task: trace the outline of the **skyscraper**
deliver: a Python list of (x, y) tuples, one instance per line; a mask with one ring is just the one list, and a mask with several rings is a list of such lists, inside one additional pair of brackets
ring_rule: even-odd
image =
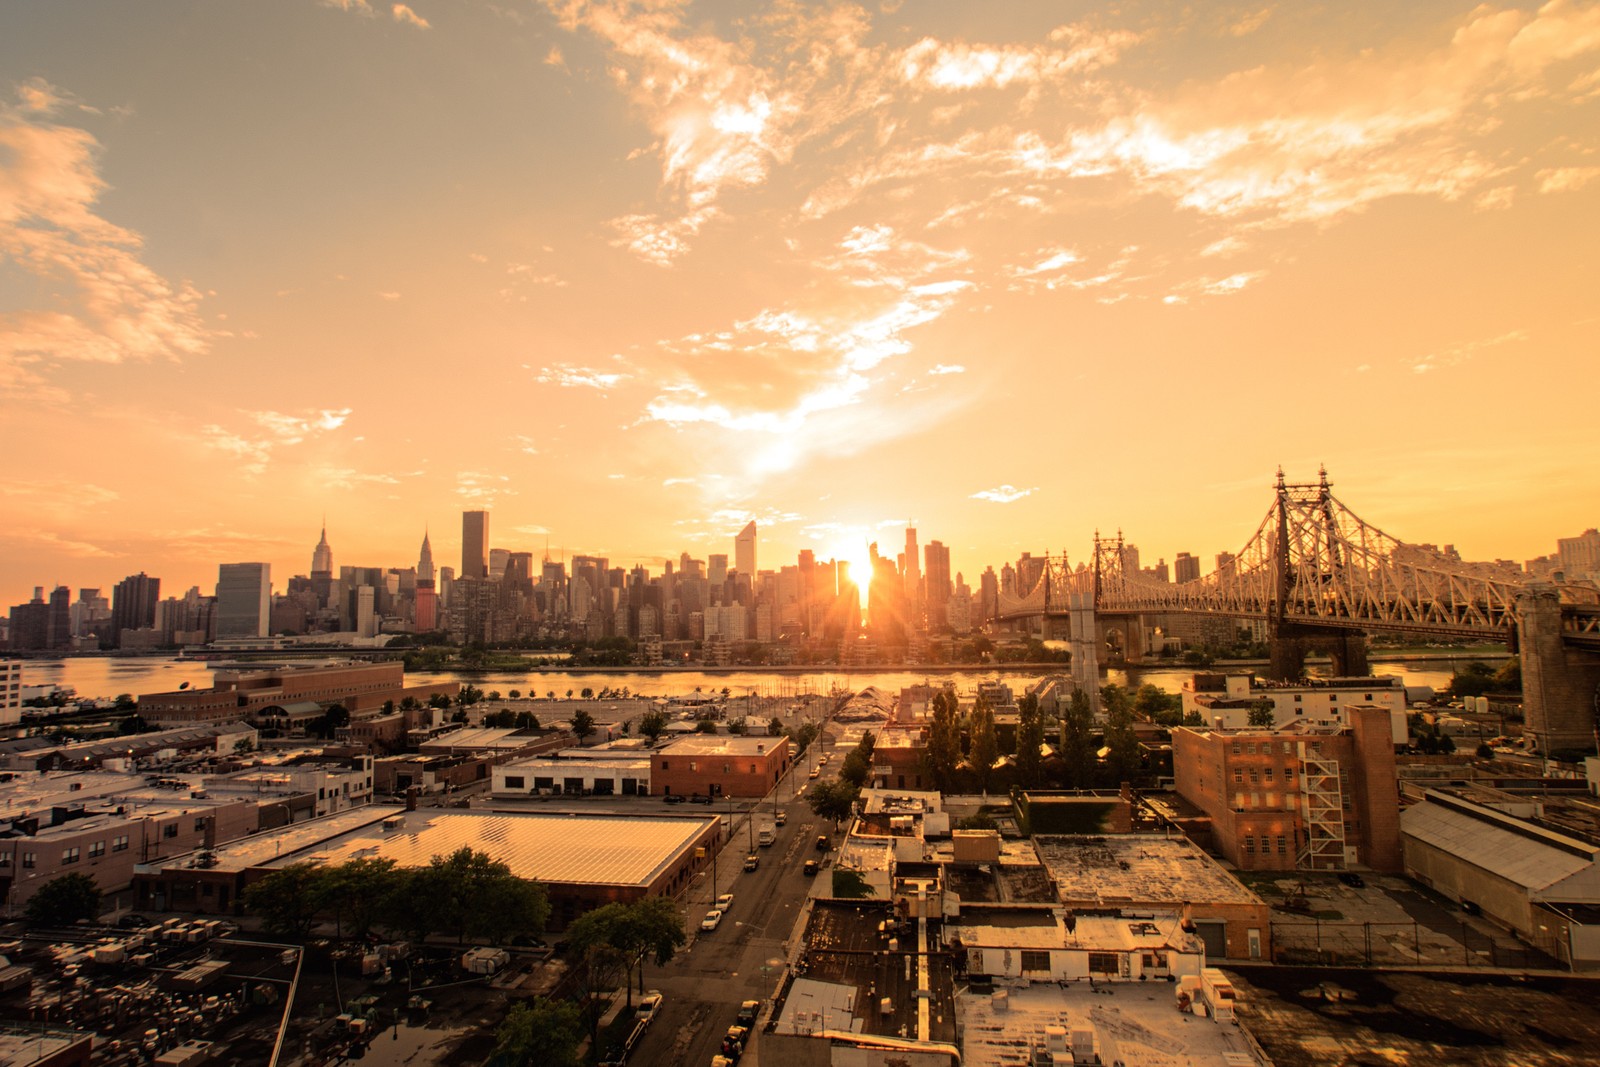
[(930, 626), (943, 624), (943, 608), (953, 594), (951, 577), (949, 548), (937, 539), (929, 542), (924, 551), (925, 563), (925, 581), (924, 586)]
[(428, 534), (425, 529), (416, 576), (416, 591), (414, 613), (414, 627), (417, 632), (430, 632), (438, 628), (438, 601), (435, 589), (435, 571)]
[(1179, 584), (1197, 580), (1200, 576), (1200, 562), (1198, 558), (1187, 552), (1180, 552), (1174, 562), (1174, 573), (1175, 579)]
[(489, 516), (487, 511), (464, 511), (462, 530), (462, 562), (461, 577), (474, 578), (487, 578), (489, 558)]
[(709, 554), (707, 560), (706, 579), (713, 587), (720, 590), (726, 581), (728, 569), (728, 556), (724, 554)]
[(136, 630), (154, 627), (156, 606), (160, 598), (160, 579), (149, 577), (142, 572), (127, 577), (117, 584), (113, 591), (111, 644), (115, 647), (121, 647), (121, 634), (123, 630)]
[(905, 531), (904, 572), (903, 576), (905, 595), (912, 608), (912, 621), (917, 617), (917, 607), (921, 604), (923, 596), (922, 577), (919, 562), (918, 537), (915, 527), (908, 527)]
[(314, 576), (321, 574), (331, 575), (333, 568), (333, 561), (332, 552), (326, 536), (326, 528), (324, 524), (319, 542), (314, 550), (310, 573)]
[(217, 634), (218, 639), (267, 636), (270, 605), (270, 564), (257, 562), (221, 564), (216, 590)]
[(753, 519), (737, 536), (735, 542), (735, 569), (740, 573), (752, 577), (756, 574), (757, 558), (757, 525)]

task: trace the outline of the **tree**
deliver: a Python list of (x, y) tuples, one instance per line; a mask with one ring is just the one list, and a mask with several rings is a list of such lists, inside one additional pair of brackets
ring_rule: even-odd
[(1142, 684), (1134, 695), (1133, 702), (1134, 711), (1139, 715), (1149, 720), (1168, 726), (1180, 724), (1183, 715), (1181, 697), (1168, 693), (1151, 683)]
[(581, 743), (596, 731), (595, 718), (585, 710), (580, 708), (572, 717), (570, 721), (573, 732)]
[(434, 693), (428, 699), (428, 706), (435, 709), (444, 710), (449, 708), (451, 704), (450, 698), (444, 694), (440, 693)]
[(932, 703), (933, 714), (925, 757), (928, 772), (937, 790), (943, 793), (953, 792), (955, 784), (955, 770), (961, 756), (957, 717), (957, 701), (953, 691), (943, 690), (933, 696)]
[(1036, 789), (1042, 782), (1042, 767), (1043, 723), (1037, 695), (1030, 693), (1019, 700), (1019, 717), (1016, 758), (1019, 784), (1025, 789)]
[(627, 970), (629, 963), (628, 951), (620, 944), (627, 906), (619, 903), (612, 903), (591, 910), (578, 917), (566, 930), (567, 947), (577, 972), (582, 976), (584, 992), (587, 998), (591, 1048), (598, 1048), (599, 1041), (598, 1026), (600, 1007), (596, 994), (601, 988), (608, 988), (612, 977)]
[(566, 1001), (553, 1002), (540, 996), (530, 1001), (515, 1003), (496, 1031), (496, 1043), (490, 1062), (493, 1067), (577, 1067), (579, 1046), (581, 1039), (581, 1024), (577, 1007)]
[(870, 774), (870, 758), (857, 749), (853, 749), (845, 756), (839, 772), (840, 779), (851, 784), (858, 790), (864, 786)]
[(640, 735), (646, 737), (653, 745), (666, 730), (668, 723), (667, 715), (662, 711), (653, 709), (641, 715), (638, 728)]
[(1259, 700), (1251, 703), (1248, 713), (1247, 725), (1251, 728), (1271, 729), (1276, 726), (1276, 721), (1273, 703), (1269, 700)]
[(1061, 752), (1066, 765), (1067, 786), (1078, 789), (1089, 788), (1092, 784), (1094, 765), (1093, 731), (1094, 723), (1092, 707), (1087, 693), (1080, 689), (1073, 692), (1061, 726)]
[(972, 746), (970, 758), (981, 791), (987, 794), (994, 769), (994, 764), (998, 756), (994, 717), (992, 709), (986, 697), (980, 693), (974, 707), (972, 721)]
[(311, 862), (299, 862), (273, 871), (244, 890), (242, 902), (246, 910), (261, 919), (266, 930), (274, 935), (298, 938), (303, 938), (311, 927), (322, 898), (323, 871)]
[(140, 716), (136, 714), (125, 717), (119, 724), (118, 733), (121, 737), (150, 731), (152, 727)]
[(469, 707), (483, 700), (485, 695), (482, 689), (470, 684), (462, 686), (456, 697), (457, 704), (463, 708)]
[(747, 734), (747, 724), (745, 718), (742, 717), (728, 722), (728, 732), (732, 735), (741, 736)]
[(1109, 750), (1107, 761), (1113, 784), (1132, 781), (1139, 772), (1142, 760), (1138, 739), (1133, 727), (1134, 717), (1131, 700), (1119, 686), (1120, 698), (1110, 702), (1106, 714), (1105, 744)]
[(859, 796), (859, 788), (841, 778), (833, 782), (821, 781), (815, 783), (808, 796), (809, 805), (816, 816), (831, 819), (836, 830), (840, 822), (853, 814), (855, 804)]
[(363, 939), (381, 914), (384, 900), (395, 880), (396, 864), (392, 859), (360, 857), (324, 870), (316, 886), (317, 910), (329, 910), (333, 912), (339, 937), (346, 935), (345, 920), (349, 920), (348, 933), (352, 938)]
[(718, 731), (715, 721), (711, 719), (701, 719), (696, 722), (694, 729), (695, 733), (714, 734)]
[(133, 712), (137, 706), (137, 701), (130, 693), (122, 693), (115, 697), (113, 711), (124, 714)]
[(769, 736), (777, 737), (783, 735), (787, 732), (781, 718), (774, 716), (767, 725), (767, 732)]
[(1474, 661), (1465, 665), (1462, 671), (1453, 675), (1449, 685), (1451, 695), (1458, 698), (1481, 695), (1496, 687), (1496, 675), (1494, 669), (1479, 661)]
[(57, 877), (43, 884), (28, 901), (24, 915), (30, 924), (45, 926), (69, 926), (81, 919), (92, 920), (98, 918), (101, 894), (92, 877), (76, 872)]
[(490, 690), (486, 695), (486, 699), (490, 702), (498, 702), (502, 700), (501, 693), (497, 690)]
[(521, 698), (522, 694), (520, 690), (516, 689), (510, 689), (508, 692), (508, 698), (512, 700), (517, 700)]

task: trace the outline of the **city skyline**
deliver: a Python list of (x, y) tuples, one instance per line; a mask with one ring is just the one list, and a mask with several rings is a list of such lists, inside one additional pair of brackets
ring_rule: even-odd
[(1531, 559), (1594, 524), (1600, 482), (1583, 425), (1560, 402), (1596, 379), (1592, 271), (1600, 198), (1595, 142), (1600, 11), (1594, 4), (1347, 6), (1335, 13), (1241, 4), (1174, 16), (1163, 6), (809, 6), (292, 2), (259, 8), (195, 3), (8, 5), (0, 24), (0, 442), (11, 461), (1, 478), (0, 595), (24, 603), (35, 586), (111, 587), (136, 571), (160, 577), (167, 595), (214, 584), (218, 563), (247, 560), (302, 574), (324, 515), (338, 560), (410, 566), (426, 530), (441, 563), (459, 560), (461, 512), (492, 511), (494, 546), (644, 561), (728, 553), (747, 522), (760, 526), (760, 561), (860, 557), (871, 540), (892, 560), (909, 525), (949, 548), (951, 575), (1047, 551), (1086, 561), (1093, 532), (1123, 531), (1149, 561), (1238, 550), (1269, 506), (1273, 472), (1308, 481), (1325, 462), (1341, 499), (1404, 542), (1455, 544), (1467, 559)]

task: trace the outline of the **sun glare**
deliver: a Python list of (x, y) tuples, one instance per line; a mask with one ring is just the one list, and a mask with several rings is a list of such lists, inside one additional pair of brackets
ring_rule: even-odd
[[(853, 539), (841, 541), (835, 544), (830, 557), (848, 567), (848, 578), (857, 584), (859, 598), (863, 606), (866, 604), (871, 575), (870, 557), (865, 536)], [(840, 574), (841, 583), (846, 575)]]

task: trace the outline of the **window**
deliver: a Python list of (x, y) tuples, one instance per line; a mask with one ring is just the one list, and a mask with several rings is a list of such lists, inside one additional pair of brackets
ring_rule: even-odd
[(32, 852), (24, 852), (22, 858), (22, 868), (34, 868), (36, 865), (36, 854)]
[(11, 863), (11, 855), (9, 852), (0, 853), (0, 869), (10, 868)]
[(198, 833), (205, 831), (206, 820), (204, 817), (195, 818), (194, 831)]
[(105, 844), (104, 840), (91, 842), (89, 849), (89, 858), (93, 859), (104, 855), (105, 851)]
[(731, 773), (731, 764), (724, 763), (722, 773), (727, 774)]
[(1271, 767), (1266, 767), (1263, 772), (1264, 777), (1267, 782), (1271, 783), (1274, 779), (1275, 770)]
[(1303, 699), (1302, 695), (1297, 694), (1293, 697), (1296, 704), (1301, 703)]
[(1252, 784), (1259, 784), (1259, 774), (1256, 768), (1252, 768), (1250, 771), (1250, 780)]
[(113, 840), (112, 851), (121, 851), (127, 849), (129, 844), (129, 836), (124, 834), (116, 836)]
[(1244, 839), (1244, 854), (1253, 856), (1255, 852), (1255, 837), (1252, 835), (1247, 835)]
[(1232, 754), (1237, 755), (1241, 753), (1241, 745), (1237, 742), (1232, 743)]
[(1364, 700), (1370, 703), (1373, 699), (1372, 693), (1366, 693), (1368, 694), (1364, 694)]
[(505, 788), (512, 789), (521, 789), (525, 787), (525, 776), (512, 776), (508, 775), (505, 779)]
[(1286, 837), (1280, 834), (1277, 838), (1277, 853), (1280, 855), (1286, 855), (1287, 850), (1286, 845)]
[(1246, 743), (1244, 747), (1245, 749), (1245, 754), (1250, 755), (1255, 755), (1255, 743)]
[(168, 823), (163, 828), (163, 837), (168, 838), (176, 838), (178, 835), (178, 828), (176, 823)]
[(1239, 784), (1243, 782), (1243, 772), (1241, 768), (1235, 768), (1233, 771), (1233, 779), (1236, 784)]
[(1051, 974), (1051, 967), (1050, 952), (1041, 950), (1021, 950), (1021, 970), (1024, 974), (1031, 973)]
[(1117, 954), (1108, 952), (1089, 952), (1088, 957), (1088, 968), (1091, 973), (1113, 975), (1117, 974), (1119, 970)]
[(691, 761), (689, 765), (689, 769), (691, 773), (697, 773), (698, 770), (697, 761)]

